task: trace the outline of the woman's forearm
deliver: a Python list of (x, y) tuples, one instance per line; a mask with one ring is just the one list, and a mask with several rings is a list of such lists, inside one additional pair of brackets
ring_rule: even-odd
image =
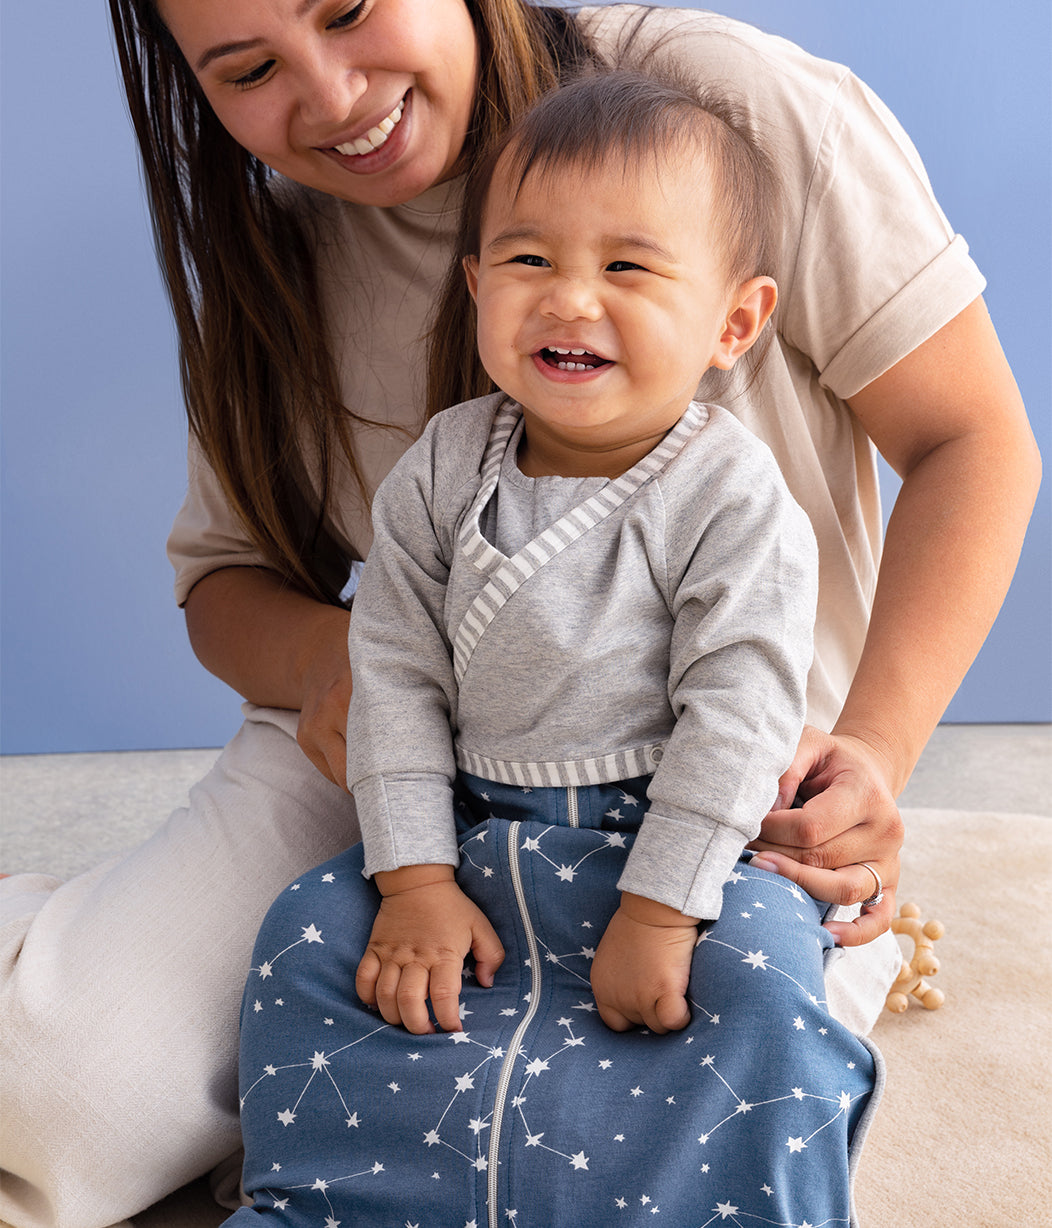
[(911, 418), (914, 444), (903, 447), (901, 432), (888, 450), (904, 481), (889, 522), (875, 600), (864, 652), (835, 732), (859, 737), (886, 760), (889, 786), (895, 796), (902, 790), (927, 740), (979, 650), (1001, 606), (1015, 568), (1040, 481), (1040, 460), (1016, 385), (980, 300), (902, 363), (851, 401), (879, 445), (889, 419)]
[(235, 567), (221, 569), (202, 578), (191, 591), (185, 609), (191, 645), (202, 664), (246, 699), (260, 705), (298, 710), (303, 708), (320, 672), (349, 671), (347, 660), (347, 633), (349, 616), (346, 610), (321, 603), (288, 585), (275, 573), (262, 568)]

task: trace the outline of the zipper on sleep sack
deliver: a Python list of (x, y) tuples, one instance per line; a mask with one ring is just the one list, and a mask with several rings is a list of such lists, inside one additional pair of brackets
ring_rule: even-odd
[(567, 798), (567, 811), (568, 825), (573, 828), (579, 828), (579, 816), (577, 787), (573, 786), (569, 786), (566, 790)]
[(489, 1228), (499, 1228), (497, 1205), (499, 1153), (504, 1112), (514, 1068), (524, 1036), (537, 1011), (540, 997), (541, 964), (536, 936), (529, 915), (519, 859), (518, 835), (520, 824), (512, 821), (508, 830), (508, 861), (516, 903), (525, 933), (531, 973), (529, 1005), (523, 1018), (514, 1033), (500, 1071), (491, 1121), (490, 1146), (488, 1155), (487, 1196)]

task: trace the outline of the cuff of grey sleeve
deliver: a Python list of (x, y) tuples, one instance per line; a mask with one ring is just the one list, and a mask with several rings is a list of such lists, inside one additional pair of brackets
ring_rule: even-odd
[(453, 808), (453, 795), (449, 780), (444, 776), (420, 773), (394, 777), (370, 776), (354, 785), (353, 793), (361, 826), (365, 855), (364, 875), (368, 876), (408, 865), (437, 864), (459, 865), (459, 857)]
[(745, 842), (741, 832), (729, 827), (680, 822), (651, 812), (647, 814), (618, 883), (618, 888), (668, 905), (687, 915), (713, 921), (719, 916), (722, 905), (722, 887), (741, 853)]

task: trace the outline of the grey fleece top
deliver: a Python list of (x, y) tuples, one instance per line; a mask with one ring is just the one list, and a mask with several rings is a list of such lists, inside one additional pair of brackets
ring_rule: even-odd
[[(790, 495), (767, 448), (720, 407), (694, 403), (661, 444), (629, 472), (614, 480), (500, 478), (514, 462), (522, 413), (506, 396), (496, 394), (442, 412), (384, 480), (373, 504), (375, 538), (353, 606), (349, 639), (354, 688), (348, 719), (348, 777), (362, 826), (367, 874), (411, 864), (458, 863), (451, 785), (456, 770), (524, 787), (576, 786), (651, 775), (648, 810), (618, 886), (707, 920), (719, 915), (722, 884), (775, 798), (778, 777), (792, 758), (803, 724), (817, 590), (817, 553), (810, 524)], [(548, 507), (537, 536), (502, 547), (500, 524), (535, 520), (537, 510), (520, 506), (531, 485), (559, 501), (559, 483), (568, 483), (554, 512)]]

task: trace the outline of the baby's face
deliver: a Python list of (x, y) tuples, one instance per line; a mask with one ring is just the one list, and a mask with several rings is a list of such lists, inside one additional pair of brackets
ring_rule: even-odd
[[(708, 367), (718, 362), (732, 294), (714, 227), (706, 174), (699, 155), (676, 157), (670, 153), (627, 170), (615, 159), (593, 171), (571, 166), (529, 174), (517, 193), (503, 158), (494, 176), (483, 213), (479, 258), (466, 261), (469, 284), (477, 301), (479, 350), (485, 368), (500, 388), (521, 403), (526, 416), (527, 447), (543, 442), (564, 452), (571, 472), (608, 472), (623, 472), (613, 457), (644, 455), (680, 418)], [(547, 472), (560, 471), (549, 461)]]

